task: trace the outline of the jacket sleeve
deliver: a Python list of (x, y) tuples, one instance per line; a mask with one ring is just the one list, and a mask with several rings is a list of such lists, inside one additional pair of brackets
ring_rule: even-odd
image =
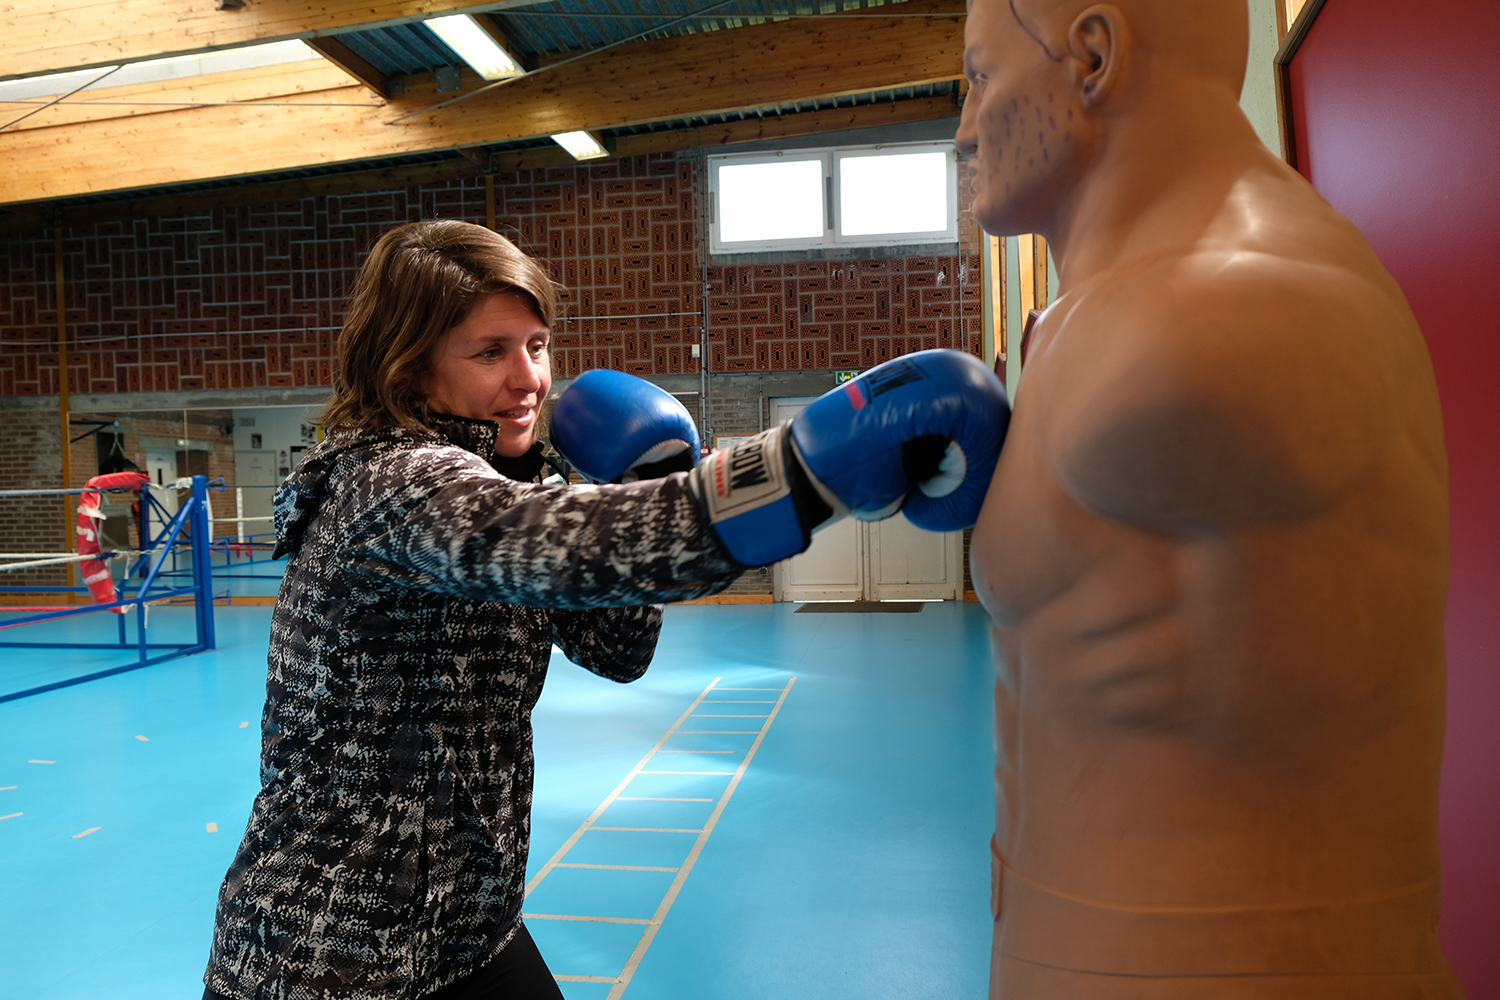
[(344, 554), (351, 571), (380, 577), (390, 584), (436, 591), (453, 597), (567, 610), (656, 604), (711, 594), (725, 588), (743, 568), (727, 554), (690, 493), (685, 474), (620, 486), (540, 486), (507, 480), (474, 455), (454, 446), (410, 449), (360, 466), (329, 513), (344, 519)]
[(661, 628), (662, 608), (659, 604), (624, 608), (607, 608), (578, 611), (555, 610), (550, 613), (555, 641), (570, 661), (601, 676), (620, 682), (630, 682), (642, 676), (652, 660)]

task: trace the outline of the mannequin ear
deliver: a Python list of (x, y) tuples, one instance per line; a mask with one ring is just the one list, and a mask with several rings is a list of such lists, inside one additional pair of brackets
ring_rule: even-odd
[(1128, 38), (1128, 26), (1121, 10), (1114, 5), (1094, 5), (1084, 10), (1073, 21), (1068, 30), (1068, 51), (1078, 74), (1080, 100), (1085, 108), (1095, 107), (1104, 101), (1116, 84), (1120, 75)]

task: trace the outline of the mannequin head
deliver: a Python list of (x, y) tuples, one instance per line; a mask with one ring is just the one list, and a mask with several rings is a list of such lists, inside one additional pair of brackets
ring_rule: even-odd
[[(972, 156), (976, 216), (989, 233), (1046, 232), (1059, 206), (1100, 162), (1106, 146), (1126, 142), (1143, 120), (1162, 122), (1190, 115), (1195, 104), (1237, 102), (1244, 75), (1249, 20), (1244, 0), (1196, 0), (1191, 6), (1167, 0), (1124, 0), (1109, 4), (1090, 4), (1076, 0), (971, 0), (965, 31), (965, 74), (971, 85), (955, 144)], [(1158, 156), (1162, 150), (1140, 150)]]

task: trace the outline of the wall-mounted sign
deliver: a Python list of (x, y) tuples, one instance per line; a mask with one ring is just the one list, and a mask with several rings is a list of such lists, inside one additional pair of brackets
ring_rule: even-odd
[(859, 374), (858, 370), (842, 370), (834, 372), (835, 380), (835, 385), (841, 385), (852, 380)]

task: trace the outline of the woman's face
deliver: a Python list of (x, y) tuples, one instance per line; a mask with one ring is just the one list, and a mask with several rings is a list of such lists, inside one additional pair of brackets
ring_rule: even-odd
[(550, 332), (526, 297), (510, 293), (486, 293), (459, 324), (441, 336), (433, 348), (429, 371), (421, 386), (432, 410), (453, 415), (493, 421), (500, 428), (495, 451), (503, 457), (520, 457), (533, 443), (539, 409), (551, 386), (549, 345)]

